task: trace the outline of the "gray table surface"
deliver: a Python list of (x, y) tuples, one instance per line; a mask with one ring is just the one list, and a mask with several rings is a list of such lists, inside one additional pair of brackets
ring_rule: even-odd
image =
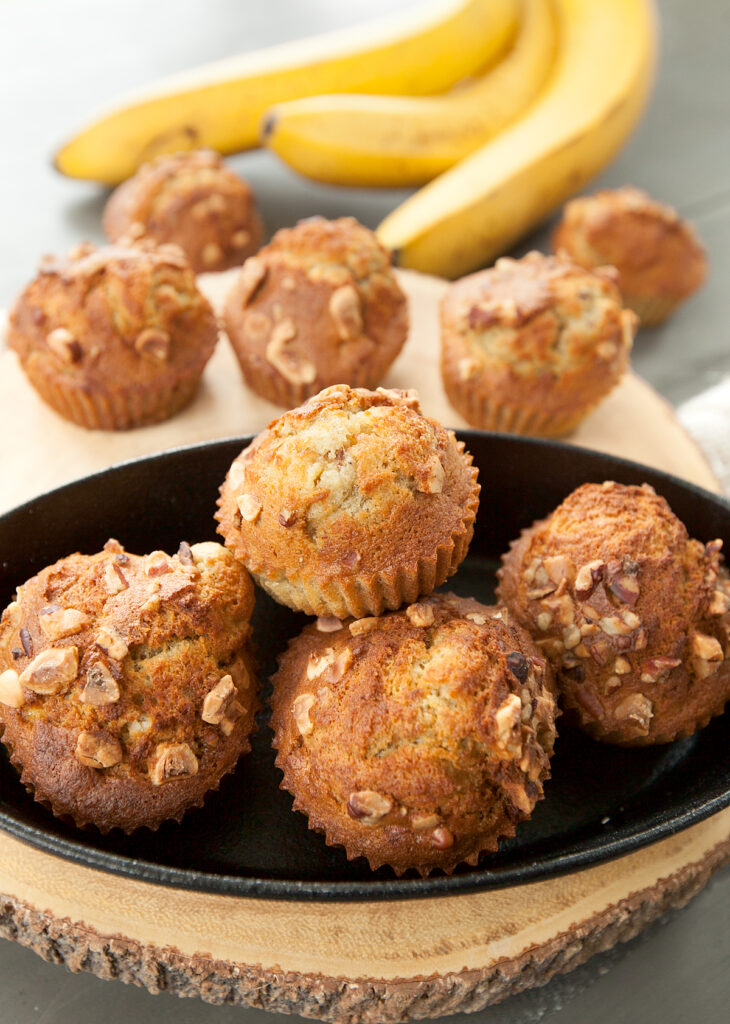
[[(65, 180), (54, 173), (49, 162), (53, 148), (98, 107), (152, 78), (245, 50), (369, 18), (398, 6), (413, 7), (416, 0), (193, 0), (0, 0), (0, 118), (5, 141), (0, 162), (2, 229), (0, 236), (0, 307), (7, 306), (33, 273), (40, 253), (63, 251), (82, 238), (101, 240), (100, 215), (107, 194), (95, 185)], [(694, 220), (710, 254), (712, 273), (708, 286), (664, 327), (638, 336), (633, 365), (673, 402), (680, 402), (730, 373), (726, 281), (730, 244), (730, 62), (730, 5), (724, 0), (658, 0), (662, 26), (662, 61), (652, 103), (639, 131), (597, 183), (606, 186), (638, 184)], [(597, 958), (566, 977), (468, 1019), (503, 1024), (645, 1021), (649, 1024), (726, 1023), (730, 1015), (730, 872), (724, 871), (686, 910), (672, 914), (634, 941)], [(273, 1020), (260, 1011), (208, 1006), (67, 973), (8, 941), (0, 943), (0, 1020), (20, 1024), (127, 1024), (131, 1020), (181, 1024), (219, 1024)], [(327, 188), (297, 178), (268, 154), (256, 152), (233, 157), (232, 165), (253, 184), (269, 231), (316, 212), (329, 216), (352, 214), (373, 227), (403, 193)], [(520, 248), (546, 245), (544, 229)]]

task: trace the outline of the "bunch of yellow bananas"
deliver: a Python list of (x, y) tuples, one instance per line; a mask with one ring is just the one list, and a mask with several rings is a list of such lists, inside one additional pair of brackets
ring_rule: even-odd
[(299, 172), (322, 181), (358, 185), (426, 185), (385, 219), (377, 231), (400, 265), (454, 277), (490, 261), (598, 172), (616, 152), (637, 122), (648, 95), (655, 55), (655, 27), (651, 0), (443, 0), (405, 18), (244, 55), (162, 83), (93, 123), (60, 150), (55, 163), (63, 173), (113, 184), (134, 173), (140, 163), (161, 152), (208, 145), (225, 153), (253, 147), (260, 139)]

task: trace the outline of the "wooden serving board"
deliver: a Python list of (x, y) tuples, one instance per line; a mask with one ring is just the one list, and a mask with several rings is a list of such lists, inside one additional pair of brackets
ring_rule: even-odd
[[(567, 876), (500, 890), (435, 898), (358, 903), (275, 901), (188, 892), (114, 876), (57, 858), (0, 832), (0, 933), (73, 970), (221, 1003), (238, 1003), (340, 1022), (391, 1022), (481, 1008), (578, 966), (594, 954), (630, 938), (671, 907), (682, 905), (701, 889), (715, 869), (730, 861), (730, 808), (680, 834), (616, 860)], [(0, 512), (48, 489), (126, 459), (185, 444), (257, 431), (281, 411), (246, 390), (226, 341), (222, 338), (196, 401), (181, 415), (159, 426), (126, 433), (87, 432), (62, 421), (40, 401), (25, 380), (12, 353), (0, 353), (0, 427), (4, 452)], [(677, 422), (670, 407), (640, 378), (630, 373), (570, 440), (574, 443), (631, 458), (716, 490), (717, 484), (701, 453)], [(411, 300), (411, 336), (385, 384), (419, 389), (424, 411), (455, 427), (465, 425), (448, 405), (440, 383), (436, 306), (445, 283), (403, 271), (400, 277)], [(218, 308), (232, 277), (230, 273), (201, 278), (201, 284)]]

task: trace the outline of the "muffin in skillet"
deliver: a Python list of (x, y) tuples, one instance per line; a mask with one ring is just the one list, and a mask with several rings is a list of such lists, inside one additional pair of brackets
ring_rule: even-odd
[(379, 384), (405, 342), (408, 329), (407, 301), (392, 270), (389, 256), (371, 231), (350, 217), (333, 221), (315, 217), (278, 232), (267, 246), (246, 262), (226, 302), (224, 316), (227, 332), (249, 388), (274, 403), (291, 409), (326, 386), (341, 383), (372, 388)]
[(310, 827), (324, 832), (327, 843), (345, 846), (348, 857), (365, 856), (373, 869), (387, 863), (399, 874), (412, 867), (424, 875), (437, 868), (450, 872), (462, 861), (475, 865), (481, 852), (496, 850), (501, 838), (514, 835), (517, 824), (529, 817), (542, 793), (554, 744), (556, 711), (550, 666), (524, 631), (512, 623), (506, 610), (483, 606), (474, 600), (443, 593), (394, 613), (342, 623), (326, 619), (306, 627), (290, 644), (273, 679), (272, 705), (277, 764), (284, 774), (282, 786), (294, 795), (294, 807), (308, 815)]
[(705, 544), (690, 538), (684, 526), (653, 488), (609, 483), (580, 486), (547, 518), (526, 529), (504, 557), (498, 593), (515, 618), (529, 631), (555, 667), (563, 706), (588, 734), (605, 742), (629, 745), (662, 743), (690, 735), (722, 711), (730, 696), (730, 578), (720, 559), (721, 540)]
[(610, 392), (627, 369), (636, 323), (635, 314), (623, 309), (611, 267), (589, 272), (570, 260), (532, 252), (520, 260), (501, 258), (493, 268), (471, 275), (451, 284), (441, 304), (442, 372), (445, 389), (451, 405), (475, 428), (551, 437), (567, 434)]
[(702, 286), (707, 276), (707, 257), (693, 227), (671, 207), (657, 202), (640, 189), (626, 187), (616, 190), (603, 190), (591, 196), (580, 197), (567, 203), (553, 238), (554, 249), (567, 253), (576, 263), (589, 269), (608, 263), (618, 271), (618, 282), (625, 304), (635, 311), (643, 325), (655, 325), (667, 318), (681, 303)]
[(244, 562), (258, 584), (279, 602), (312, 615), (363, 616), (418, 600), (453, 574), (467, 553), (478, 505), (477, 472), (462, 444), (436, 421), (421, 414), (415, 393), (379, 389), (374, 392), (338, 385), (328, 389), (271, 423), (233, 463), (222, 487), (217, 516), (226, 545)]
[(261, 246), (263, 229), (250, 186), (224, 164), (219, 154), (210, 149), (162, 155), (140, 168), (136, 174), (117, 188), (108, 201), (103, 216), (104, 231), (110, 241), (149, 239), (156, 243), (173, 243), (182, 247), (195, 273), (217, 271), (239, 265)]
[(132, 246), (78, 246), (67, 258), (43, 260), (39, 273), (19, 297), (11, 313), (8, 336), (29, 381), (47, 403), (61, 416), (82, 427), (116, 430), (152, 424), (167, 419), (191, 401), (218, 338), (217, 322), (210, 305), (198, 290), (192, 270), (179, 247), (143, 244)]
[(157, 550), (144, 557), (127, 553), (116, 541), (109, 541), (102, 552), (92, 555), (73, 554), (48, 567), (22, 585), (0, 621), (0, 720), (2, 739), (25, 786), (57, 815), (71, 817), (79, 826), (93, 824), (103, 831), (118, 827), (129, 833), (142, 826), (155, 829), (166, 819), (179, 820), (188, 809), (199, 806), (248, 749), (258, 703), (256, 681), (247, 644), (254, 599), (249, 575), (225, 548), (215, 543), (182, 544), (174, 557)]

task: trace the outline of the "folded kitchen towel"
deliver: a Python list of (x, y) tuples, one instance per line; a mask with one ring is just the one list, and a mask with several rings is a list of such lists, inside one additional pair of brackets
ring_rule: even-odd
[(678, 408), (677, 412), (680, 422), (702, 449), (726, 495), (730, 495), (730, 376), (718, 384), (688, 400)]

